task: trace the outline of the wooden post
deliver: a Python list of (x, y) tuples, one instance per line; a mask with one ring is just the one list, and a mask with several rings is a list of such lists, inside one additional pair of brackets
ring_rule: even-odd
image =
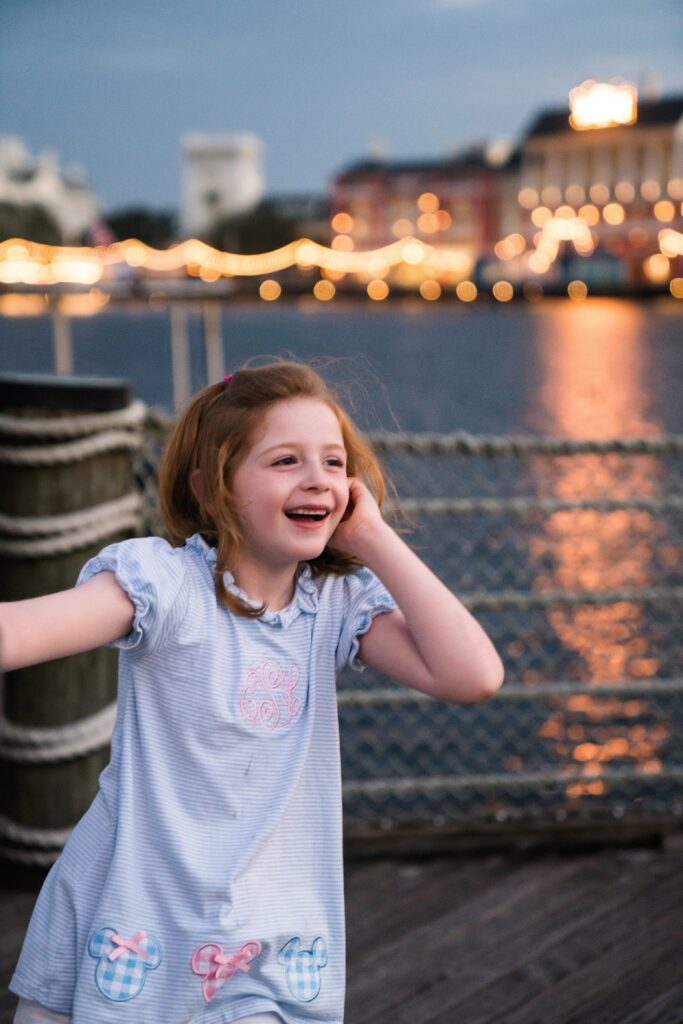
[(174, 303), (171, 307), (171, 346), (174, 411), (179, 410), (189, 399), (191, 392), (189, 356), (188, 313), (186, 306), (180, 303)]
[[(88, 428), (71, 435), (68, 425), (76, 418), (124, 410), (130, 403), (130, 388), (126, 381), (6, 375), (0, 377), (0, 409), (17, 423), (0, 431), (0, 512), (4, 517), (0, 535), (0, 601), (25, 599), (72, 587), (83, 564), (107, 544), (134, 534), (134, 513), (128, 522), (105, 520), (92, 538), (86, 533), (63, 544), (63, 526), (52, 531), (43, 521), (31, 530), (30, 519), (82, 513), (135, 492), (130, 446), (122, 443), (101, 452), (86, 443), (110, 428), (90, 423)], [(11, 730), (58, 728), (99, 713), (117, 698), (117, 654), (113, 650), (101, 648), (79, 655), (8, 672), (0, 689), (0, 713)], [(15, 757), (9, 749), (0, 751), (0, 817), (22, 830), (70, 829), (83, 814), (97, 791), (98, 777), (110, 758), (107, 745), (94, 749), (56, 757), (47, 747), (43, 758)], [(47, 423), (38, 436), (30, 430), (33, 420)]]
[(54, 368), (55, 373), (59, 375), (73, 375), (73, 350), (71, 324), (69, 318), (59, 311), (55, 311), (52, 315), (53, 325), (53, 346)]
[(204, 338), (207, 378), (207, 383), (215, 383), (221, 380), (225, 373), (221, 324), (221, 306), (219, 302), (205, 302), (204, 307)]

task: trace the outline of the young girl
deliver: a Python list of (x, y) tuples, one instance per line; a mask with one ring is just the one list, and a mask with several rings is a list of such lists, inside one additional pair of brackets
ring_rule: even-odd
[(491, 696), (503, 682), (500, 658), (478, 623), (382, 519), (383, 481), (376, 459), (323, 380), (303, 364), (283, 362), (242, 370), (199, 393), (178, 420), (161, 462), (159, 498), (172, 544), (158, 538), (133, 539), (108, 546), (85, 565), (74, 590), (0, 606), (6, 669), (60, 657), (107, 643), (120, 647), (119, 711), (97, 798), (74, 830), (40, 892), (11, 988), (21, 999), (16, 1020), (81, 1024), (195, 1024), (343, 1022), (345, 965), (341, 796), (335, 674), (344, 664), (367, 665), (441, 700), (468, 704)]

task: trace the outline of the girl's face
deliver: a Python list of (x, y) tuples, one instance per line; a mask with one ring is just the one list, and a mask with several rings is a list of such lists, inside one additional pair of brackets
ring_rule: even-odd
[(347, 507), (349, 495), (345, 450), (340, 426), (334, 411), (326, 404), (316, 399), (301, 397), (278, 402), (269, 410), (249, 452), (234, 474), (231, 488), (241, 522), (246, 545), (245, 556), (267, 568), (278, 571), (319, 556), (337, 527)]

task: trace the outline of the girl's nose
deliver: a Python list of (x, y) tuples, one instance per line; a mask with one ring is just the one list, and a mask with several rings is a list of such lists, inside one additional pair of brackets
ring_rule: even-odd
[(323, 467), (316, 464), (308, 466), (304, 479), (303, 484), (304, 489), (322, 490), (327, 488), (327, 482), (325, 478)]

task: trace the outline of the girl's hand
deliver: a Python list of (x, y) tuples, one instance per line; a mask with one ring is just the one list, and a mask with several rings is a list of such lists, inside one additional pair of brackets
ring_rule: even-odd
[(371, 547), (379, 532), (389, 528), (383, 519), (379, 508), (375, 499), (367, 487), (359, 479), (349, 477), (349, 502), (343, 518), (330, 539), (331, 546), (347, 554), (353, 555), (363, 561), (365, 552)]

